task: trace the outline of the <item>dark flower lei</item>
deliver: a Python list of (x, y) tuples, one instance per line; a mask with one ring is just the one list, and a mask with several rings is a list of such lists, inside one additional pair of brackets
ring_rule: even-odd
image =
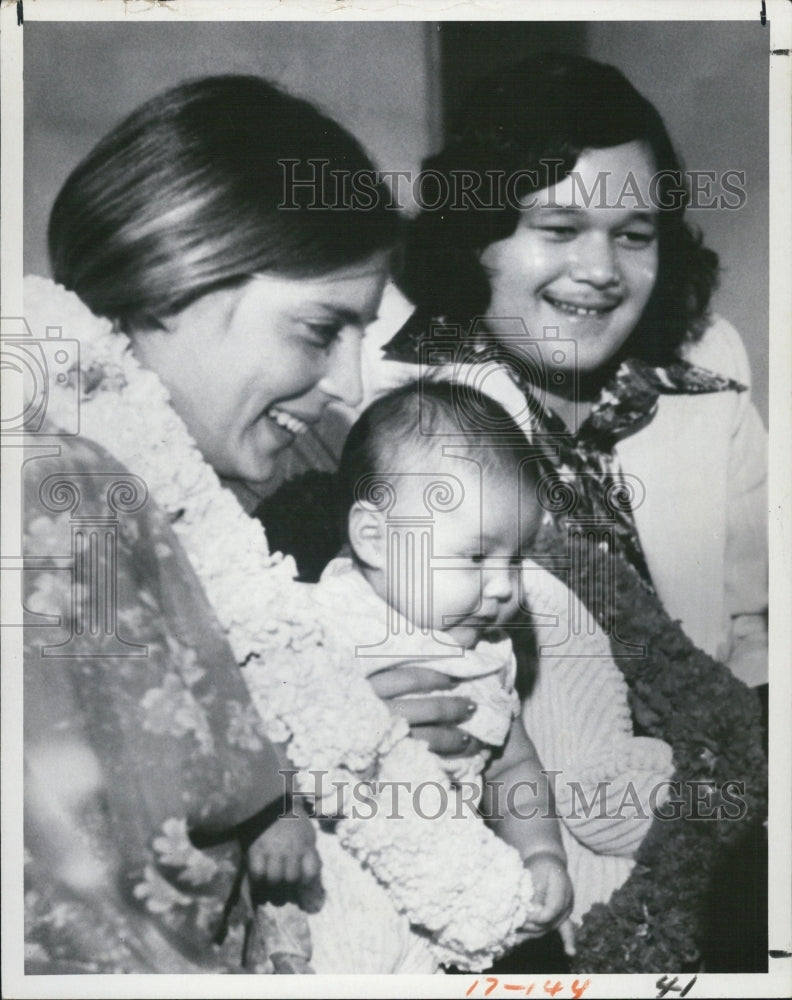
[[(606, 904), (596, 904), (584, 918), (576, 936), (577, 953), (572, 960), (573, 971), (589, 973), (640, 973), (699, 968), (706, 934), (705, 905), (719, 856), (767, 816), (767, 763), (764, 751), (760, 704), (757, 694), (733, 676), (729, 669), (698, 649), (669, 617), (658, 597), (643, 585), (636, 570), (622, 557), (611, 554), (614, 594), (610, 622), (593, 608), (611, 636), (617, 623), (619, 640), (645, 646), (643, 659), (614, 655), (628, 686), (636, 729), (644, 734), (665, 740), (673, 749), (676, 770), (672, 780), (680, 782), (682, 807), (677, 818), (655, 819), (639, 851), (633, 874)], [(540, 555), (553, 556), (556, 566), (568, 543), (560, 531), (544, 532)], [(589, 570), (582, 561), (576, 571), (562, 574), (565, 581), (585, 604), (590, 590), (585, 584)], [(745, 811), (727, 801), (736, 789)], [(727, 782), (727, 799), (721, 794)]]

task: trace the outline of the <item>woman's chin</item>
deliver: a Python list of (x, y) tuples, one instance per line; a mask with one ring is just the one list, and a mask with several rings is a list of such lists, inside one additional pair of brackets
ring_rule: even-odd
[(276, 490), (284, 477), (285, 467), (283, 459), (287, 449), (268, 450), (264, 453), (249, 452), (239, 454), (234, 462), (225, 462), (222, 470), (216, 470), (223, 484), (234, 492), (243, 501), (247, 493), (251, 493), (260, 498), (265, 497)]

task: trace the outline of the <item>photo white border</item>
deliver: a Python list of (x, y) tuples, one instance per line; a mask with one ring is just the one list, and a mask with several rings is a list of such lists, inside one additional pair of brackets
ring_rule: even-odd
[[(527, 3), (519, 0), (310, 0), (74, 0), (26, 0), (24, 21), (93, 21), (146, 22), (308, 20), (349, 21), (535, 20), (758, 21), (764, 7), (768, 25), (768, 50), (787, 50), (787, 54), (769, 55), (770, 75), (770, 475), (770, 651), (772, 698), (770, 702), (771, 799), (768, 826), (770, 833), (770, 950), (792, 953), (792, 857), (789, 834), (792, 829), (792, 755), (790, 751), (792, 620), (792, 405), (792, 181), (792, 5), (786, 0), (730, 0), (693, 4), (686, 0), (646, 0), (639, 2), (560, 0)], [(22, 796), (21, 629), (3, 628), (2, 715), (2, 930), (2, 989), (6, 997), (229, 997), (464, 996), (475, 975), (422, 977), (386, 976), (278, 977), (200, 975), (24, 976), (22, 942)], [(17, 3), (3, 0), (0, 9), (0, 67), (2, 95), (2, 161), (0, 165), (0, 316), (22, 316), (23, 27), (17, 27)], [(690, 997), (783, 997), (792, 995), (792, 957), (770, 958), (769, 974), (700, 974)], [(654, 997), (657, 993), (656, 974), (595, 976), (584, 997)], [(11, 552), (18, 534), (19, 490), (13, 474), (3, 478), (2, 552)], [(20, 605), (12, 573), (2, 574), (2, 615)], [(537, 982), (531, 997), (546, 996), (537, 976), (509, 976), (509, 981)], [(550, 977), (571, 983), (574, 975)], [(680, 973), (680, 986), (692, 977)]]

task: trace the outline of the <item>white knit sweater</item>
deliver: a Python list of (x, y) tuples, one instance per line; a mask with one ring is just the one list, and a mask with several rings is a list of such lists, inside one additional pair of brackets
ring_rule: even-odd
[(652, 807), (662, 806), (668, 796), (663, 783), (673, 774), (672, 749), (661, 740), (633, 735), (626, 683), (611, 655), (609, 640), (578, 599), (564, 584), (540, 567), (529, 563), (522, 577), (527, 601), (534, 615), (546, 615), (538, 632), (540, 652), (536, 684), (523, 707), (523, 721), (546, 770), (552, 774), (557, 811), (562, 821), (562, 835), (568, 858), (568, 869), (576, 895), (571, 920), (576, 924), (595, 902), (607, 902), (614, 890), (625, 882), (634, 865), (633, 857), (652, 821)]

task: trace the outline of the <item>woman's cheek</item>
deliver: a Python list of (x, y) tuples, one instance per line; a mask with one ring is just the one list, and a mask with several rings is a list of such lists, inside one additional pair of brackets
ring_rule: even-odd
[(657, 252), (647, 252), (646, 256), (636, 260), (631, 260), (629, 269), (630, 279), (630, 284), (636, 297), (643, 298), (645, 303), (650, 297), (657, 279), (658, 269)]

